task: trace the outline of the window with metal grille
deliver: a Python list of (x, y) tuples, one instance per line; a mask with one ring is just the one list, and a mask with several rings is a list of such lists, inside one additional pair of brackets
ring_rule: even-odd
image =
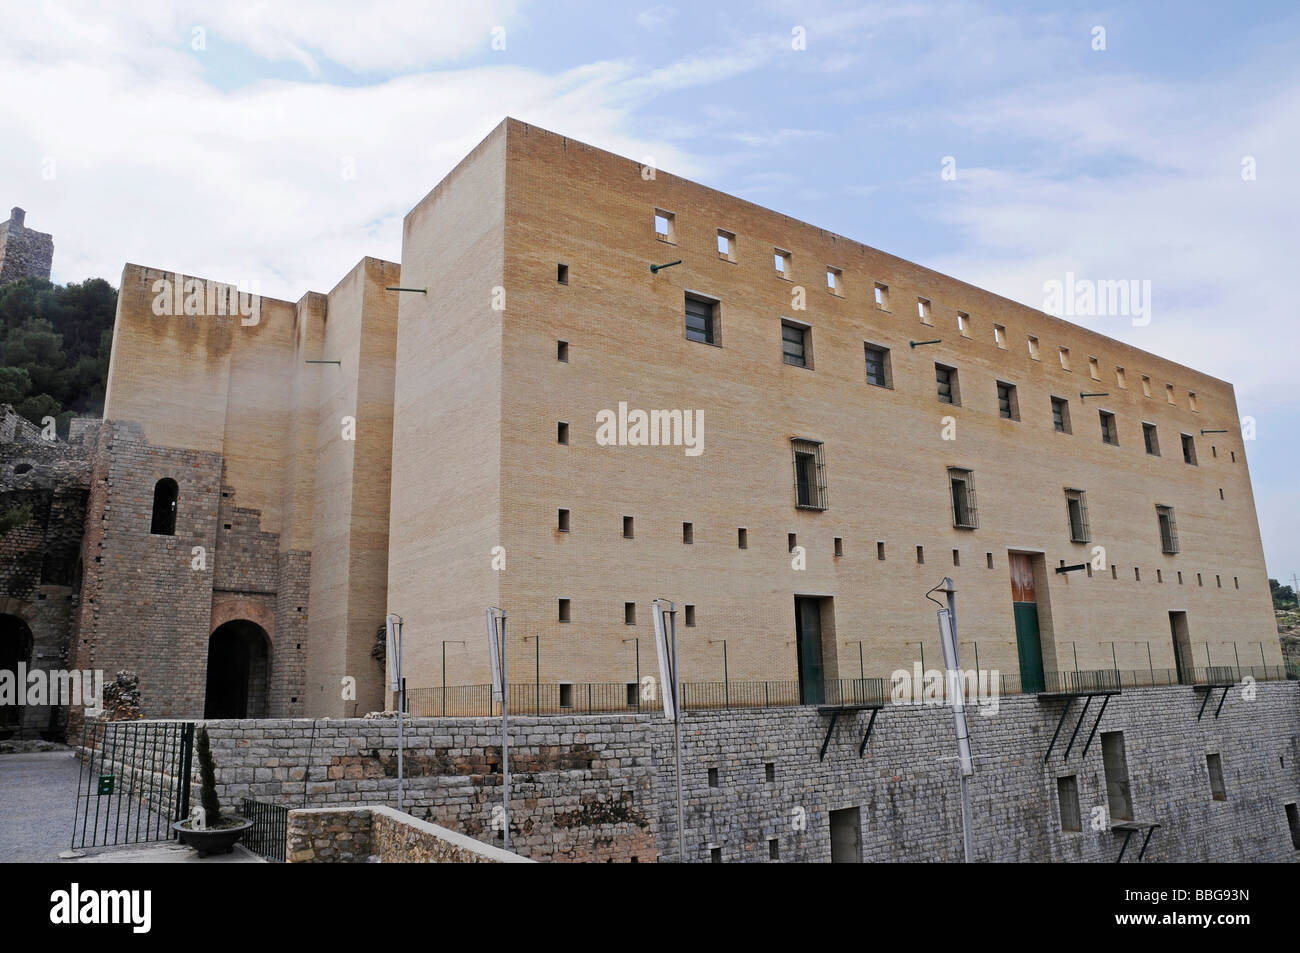
[(1090, 542), (1091, 538), (1088, 517), (1085, 490), (1066, 488), (1065, 493), (1071, 538), (1071, 542), (1084, 543)]
[(890, 352), (888, 348), (866, 343), (865, 348), (866, 374), (868, 383), (882, 387), (892, 387), (889, 356)]
[(1188, 464), (1193, 465), (1197, 465), (1197, 461), (1194, 441), (1194, 437), (1189, 434), (1182, 434), (1181, 437), (1184, 460)]
[(796, 501), (797, 508), (808, 509), (825, 510), (828, 506), (823, 447), (822, 443), (799, 439), (793, 439), (792, 446)]
[(807, 326), (788, 320), (782, 320), (782, 346), (784, 363), (796, 366), (805, 367), (811, 366), (811, 350), (810, 343), (811, 329)]
[(1100, 426), (1103, 442), (1110, 445), (1118, 446), (1118, 441), (1116, 424), (1114, 414), (1106, 411), (1099, 411)]
[(717, 323), (718, 301), (688, 294), (685, 298), (685, 333), (688, 340), (714, 345), (718, 344)]
[(1174, 509), (1170, 506), (1156, 505), (1162, 547), (1162, 551), (1167, 554), (1177, 554), (1179, 550), (1179, 543)]
[(938, 399), (942, 402), (955, 405), (960, 405), (957, 375), (957, 369), (936, 363), (935, 368)]
[(997, 393), (1000, 417), (1007, 419), (1019, 420), (1017, 389), (1015, 385), (1004, 382), (997, 381)]
[(1148, 455), (1160, 456), (1159, 442), (1157, 428), (1155, 424), (1144, 422), (1143, 429), (1145, 448)]
[(977, 510), (972, 470), (957, 468), (948, 468), (948, 474), (954, 528), (977, 529)]
[(1071, 433), (1068, 403), (1066, 399), (1055, 397), (1051, 397), (1051, 404), (1054, 428), (1058, 432)]

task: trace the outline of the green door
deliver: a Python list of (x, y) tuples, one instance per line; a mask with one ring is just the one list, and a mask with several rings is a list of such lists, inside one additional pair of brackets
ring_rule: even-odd
[(820, 599), (796, 596), (795, 600), (796, 616), (796, 643), (801, 704), (821, 704), (824, 700), (822, 651), (820, 625)]
[(1032, 602), (1013, 602), (1022, 692), (1031, 693), (1044, 691), (1044, 675), (1037, 609), (1037, 604)]

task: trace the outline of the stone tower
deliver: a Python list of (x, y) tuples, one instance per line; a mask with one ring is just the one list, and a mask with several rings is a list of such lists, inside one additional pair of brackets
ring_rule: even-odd
[(14, 206), (8, 221), (0, 223), (0, 285), (30, 277), (50, 279), (53, 254), (53, 240), (52, 235), (25, 228), (25, 210)]

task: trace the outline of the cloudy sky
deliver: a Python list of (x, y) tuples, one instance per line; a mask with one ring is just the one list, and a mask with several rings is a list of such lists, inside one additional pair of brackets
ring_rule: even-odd
[(1054, 4), (903, 0), (881, 3), (533, 3), (526, 0), (279, 0), (275, 2), (2, 3), (5, 27), (0, 39), (0, 206), (24, 205), (30, 226), (56, 235), (55, 280), (118, 279), (126, 260), (231, 281), (257, 281), (264, 294), (296, 300), (305, 290), (327, 290), (364, 254), (399, 260), (401, 217), (506, 114), (659, 166), (1042, 308), (1044, 281), (1065, 275), (1152, 281), (1152, 321), (1094, 317), (1081, 323), (1235, 383), (1241, 413), (1256, 418), (1257, 440), (1247, 445), (1270, 576), (1300, 572), (1300, 515), (1295, 382), (1300, 130), (1300, 11), (1294, 4), (1120, 3), (1062, 11)]

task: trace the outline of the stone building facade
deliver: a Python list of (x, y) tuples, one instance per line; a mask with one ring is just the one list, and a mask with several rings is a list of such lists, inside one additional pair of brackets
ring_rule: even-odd
[(14, 206), (8, 220), (0, 223), (0, 285), (30, 277), (49, 279), (51, 274), (53, 251), (53, 239), (51, 235), (25, 227), (25, 210)]
[[(95, 435), (73, 661), (79, 667), (136, 671), (147, 716), (351, 716), (388, 706), (374, 636), (389, 611), (403, 616), (407, 686), (481, 685), (489, 679), (482, 612), (495, 605), (508, 611), (512, 676), (565, 699), (584, 683), (620, 692), (654, 669), (649, 603), (660, 596), (679, 604), (683, 679), (692, 682), (787, 682), (797, 701), (816, 702), (830, 682), (883, 676), (941, 656), (929, 590), (946, 575), (956, 581), (964, 659), (1031, 692), (1061, 673), (1118, 669), (1162, 684), (1245, 663), (1259, 679), (1282, 673), (1238, 410), (1230, 384), (814, 226), (513, 119), (504, 121), (405, 217), (401, 265), (366, 258), (328, 294), (308, 293), (296, 302), (241, 296), (227, 285), (128, 263), (122, 275), (103, 425)], [(638, 410), (698, 426), (643, 446), (624, 424)], [(621, 420), (605, 440), (602, 419)]]

